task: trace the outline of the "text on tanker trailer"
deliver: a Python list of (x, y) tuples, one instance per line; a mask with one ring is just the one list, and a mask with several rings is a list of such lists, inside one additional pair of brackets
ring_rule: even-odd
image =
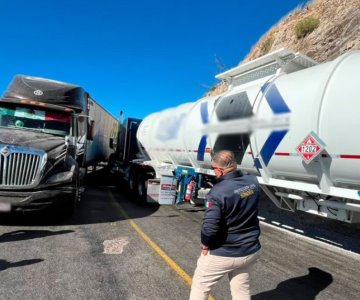
[[(193, 103), (188, 103), (147, 116), (143, 121), (130, 119), (124, 126), (131, 140), (136, 133), (139, 145), (133, 155), (118, 165), (129, 185), (139, 197), (144, 197), (148, 186), (148, 198), (155, 197), (160, 202), (179, 203), (186, 200), (204, 199), (211, 185), (211, 152), (225, 149), (235, 151), (239, 169), (246, 173), (255, 174), (268, 197), (280, 208), (294, 211), (298, 210), (351, 223), (360, 221), (360, 141), (354, 133), (360, 126), (360, 106), (358, 89), (360, 78), (357, 74), (360, 67), (360, 51), (347, 53), (330, 62), (319, 64), (304, 55), (283, 48), (218, 75), (217, 78), (228, 82), (230, 89), (218, 96), (205, 97)], [(132, 141), (122, 145), (136, 144)]]
[(0, 101), (0, 211), (19, 211), (38, 210), (53, 204), (58, 204), (71, 213), (79, 198), (79, 188), (86, 168), (101, 161), (107, 161), (109, 157), (115, 150), (117, 131), (117, 120), (97, 103), (79, 86), (43, 78), (17, 75), (13, 79)]

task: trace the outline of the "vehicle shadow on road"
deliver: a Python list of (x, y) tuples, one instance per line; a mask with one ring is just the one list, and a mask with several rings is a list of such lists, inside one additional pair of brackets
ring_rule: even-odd
[(0, 259), (0, 272), (10, 268), (16, 267), (20, 267), (37, 263), (44, 261), (43, 259), (35, 259), (23, 260), (16, 262), (9, 262), (5, 260)]
[(160, 208), (157, 204), (142, 204), (138, 203), (131, 198), (122, 187), (114, 184), (114, 179), (103, 170), (98, 171), (90, 174), (86, 182), (86, 188), (81, 197), (81, 200), (76, 207), (75, 212), (72, 216), (66, 216), (56, 207), (50, 207), (42, 211), (21, 213), (4, 214), (0, 214), (0, 225), (17, 226), (65, 226), (106, 223), (120, 221), (127, 218), (120, 213), (115, 203), (121, 203), (128, 202), (135, 206), (133, 218), (142, 218), (151, 215)]
[(13, 242), (17, 241), (33, 239), (38, 238), (42, 238), (48, 236), (63, 234), (65, 234), (75, 232), (72, 230), (62, 230), (58, 231), (40, 230), (15, 230), (17, 231), (8, 232), (1, 235), (0, 236), (0, 243)]
[(270, 225), (275, 226), (294, 233), (312, 238), (312, 239), (321, 241), (324, 243), (357, 253), (360, 253), (360, 239), (353, 239), (354, 235), (357, 235), (360, 229), (360, 223), (347, 223), (335, 220), (325, 218), (300, 211), (292, 212), (282, 210), (278, 208), (263, 194), (260, 201), (259, 214), (262, 218), (261, 221)]
[(83, 195), (81, 200), (72, 216), (68, 216), (64, 215), (55, 208), (50, 208), (43, 211), (35, 212), (30, 212), (23, 214), (0, 214), (0, 225), (11, 226), (66, 226), (92, 224), (96, 224), (114, 222), (120, 221), (126, 219), (124, 215), (120, 213), (117, 208), (116, 203), (123, 205), (127, 203), (131, 206), (133, 211), (130, 215), (131, 218), (142, 218), (151, 215), (159, 209), (159, 206), (154, 204), (141, 204), (134, 201), (124, 192), (119, 191), (116, 187), (103, 186), (99, 187), (95, 185), (87, 188)]
[[(156, 203), (147, 203), (136, 198), (128, 189), (122, 180), (110, 173), (105, 170), (107, 169), (102, 169), (89, 174), (85, 182), (87, 189), (84, 196), (85, 196), (88, 202), (87, 207), (91, 206), (90, 214), (96, 219), (100, 219), (95, 223), (100, 223), (102, 218), (106, 222), (114, 222), (130, 218), (143, 218), (153, 214), (159, 209), (159, 205)], [(119, 211), (119, 206), (126, 211), (129, 215), (124, 214)], [(83, 216), (83, 218), (88, 218), (88, 216)], [(132, 209), (126, 209), (130, 206)]]
[(314, 267), (309, 269), (309, 274), (302, 276), (289, 279), (278, 284), (278, 286), (273, 290), (268, 291), (260, 293), (251, 297), (252, 300), (276, 300), (280, 299), (295, 300), (311, 300), (315, 299), (318, 294), (333, 282), (333, 278), (332, 275), (320, 269)]

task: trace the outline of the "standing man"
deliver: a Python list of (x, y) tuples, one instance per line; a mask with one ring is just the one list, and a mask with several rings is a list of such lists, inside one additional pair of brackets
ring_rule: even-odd
[(212, 286), (218, 282), (224, 275), (228, 274), (231, 289), (232, 299), (250, 300), (249, 273), (251, 267), (258, 258), (261, 246), (259, 240), (260, 230), (258, 218), (259, 186), (255, 176), (243, 175), (237, 166), (233, 151), (220, 151), (212, 157), (212, 167), (218, 180), (207, 196), (208, 204), (208, 209), (205, 211), (201, 233), (201, 253), (193, 279), (190, 296), (190, 300), (197, 300), (208, 299)]

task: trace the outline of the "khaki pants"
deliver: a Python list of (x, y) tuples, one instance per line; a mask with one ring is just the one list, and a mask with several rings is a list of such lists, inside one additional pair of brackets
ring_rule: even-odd
[(207, 300), (212, 286), (218, 282), (225, 274), (228, 274), (231, 289), (232, 299), (235, 300), (250, 300), (251, 296), (250, 295), (249, 272), (252, 266), (256, 261), (259, 256), (259, 251), (251, 255), (243, 257), (226, 257), (211, 255), (210, 251), (205, 257), (202, 253), (198, 260), (191, 287), (190, 300)]

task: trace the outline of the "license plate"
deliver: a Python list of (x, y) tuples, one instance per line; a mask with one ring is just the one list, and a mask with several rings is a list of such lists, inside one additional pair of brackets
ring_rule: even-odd
[(0, 203), (0, 212), (7, 212), (11, 211), (11, 204), (9, 203)]

